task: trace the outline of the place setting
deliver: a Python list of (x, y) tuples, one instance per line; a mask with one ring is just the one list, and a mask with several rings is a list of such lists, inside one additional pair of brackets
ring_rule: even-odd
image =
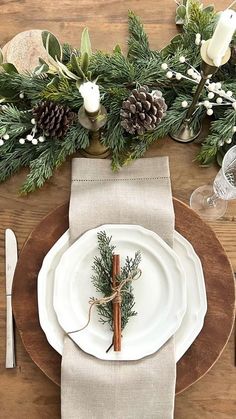
[[(227, 202), (236, 198), (235, 166), (236, 146), (232, 142), (236, 122), (234, 93), (223, 89), (212, 77), (230, 60), (230, 43), (236, 28), (236, 13), (228, 8), (221, 13), (211, 37), (203, 43), (202, 34), (193, 34), (201, 63), (190, 64), (182, 49), (174, 63), (182, 69), (175, 70), (171, 61), (172, 47), (178, 45), (179, 37), (158, 55), (150, 50), (150, 58), (157, 61), (165, 82), (158, 84), (149, 67), (149, 76), (144, 71), (145, 63), (137, 60), (137, 42), (147, 46), (147, 38), (140, 20), (131, 11), (129, 15), (130, 49), (126, 63), (118, 45), (110, 58), (98, 52), (93, 55), (87, 29), (83, 30), (80, 51), (66, 49), (51, 32), (41, 31), (42, 48), (46, 54), (27, 81), (15, 68), (1, 64), (5, 72), (2, 77), (9, 81), (10, 96), (15, 82), (21, 80), (21, 88), (15, 105), (3, 105), (1, 117), (6, 126), (0, 141), (8, 163), (13, 154), (12, 138), (18, 142), (15, 152), (29, 151), (27, 163), (23, 153), (20, 165), (30, 165), (30, 172), (21, 190), (23, 194), (35, 191), (69, 155), (73, 154), (71, 161), (70, 199), (43, 218), (30, 234), (18, 257), (16, 237), (10, 227), (5, 232), (7, 324), (6, 345), (6, 368), (16, 367), (13, 315), (23, 343), (32, 360), (48, 378), (61, 388), (61, 418), (153, 418), (168, 419), (174, 417), (175, 397), (195, 383), (210, 370), (224, 350), (232, 330), (235, 310), (235, 294), (232, 267), (220, 242), (207, 222), (219, 219), (225, 214)], [(227, 106), (227, 143), (213, 142), (221, 115), (213, 123), (211, 137), (203, 145), (197, 160), (207, 163), (209, 157), (221, 159), (221, 167), (212, 184), (199, 187), (191, 194), (189, 206), (172, 196), (171, 168), (168, 156), (141, 157), (156, 136), (163, 136), (169, 133), (173, 140), (184, 143), (192, 142), (202, 131), (203, 117), (217, 113), (218, 106)], [(127, 83), (116, 78), (124, 71), (129, 75), (135, 71), (138, 80)], [(198, 87), (185, 98), (181, 85), (183, 80)], [(179, 89), (173, 107), (167, 93), (176, 81)], [(177, 8), (178, 24), (184, 23), (186, 10)], [(196, 4), (188, 12), (194, 16)], [(139, 79), (138, 70), (142, 71), (143, 83)], [(199, 13), (214, 13), (200, 8)], [(190, 24), (184, 30), (193, 30)], [(101, 67), (101, 77), (96, 73)], [(14, 124), (8, 123), (10, 115)]]

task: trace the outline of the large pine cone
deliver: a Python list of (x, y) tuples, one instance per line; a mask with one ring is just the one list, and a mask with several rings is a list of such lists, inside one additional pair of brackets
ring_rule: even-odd
[(133, 89), (130, 95), (127, 100), (123, 101), (122, 108), (120, 113), (121, 117), (121, 125), (125, 130), (131, 134), (136, 134), (141, 135), (145, 133), (145, 131), (154, 130), (160, 122), (165, 114), (167, 107), (164, 99), (161, 92), (157, 91), (153, 91), (153, 92), (149, 94), (148, 87), (144, 86), (138, 89)]
[(67, 106), (60, 105), (52, 101), (43, 101), (36, 105), (33, 109), (33, 115), (35, 119), (37, 128), (41, 129), (43, 131), (44, 135), (49, 137), (53, 139), (59, 139), (63, 137), (67, 131), (69, 127), (75, 119), (76, 114)]

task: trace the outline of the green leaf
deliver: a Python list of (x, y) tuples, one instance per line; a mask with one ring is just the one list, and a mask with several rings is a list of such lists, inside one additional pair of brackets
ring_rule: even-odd
[(15, 66), (11, 63), (5, 63), (1, 64), (1, 65), (5, 72), (9, 74), (18, 73), (18, 72)]
[(181, 5), (177, 7), (176, 12), (177, 16), (182, 19), (185, 19), (186, 13), (186, 7), (182, 5)]
[(82, 56), (85, 53), (87, 53), (89, 58), (92, 54), (92, 51), (90, 39), (89, 34), (88, 28), (84, 28), (83, 33), (82, 31), (81, 42), (81, 48), (80, 48)]
[(84, 52), (81, 57), (81, 67), (82, 71), (86, 74), (87, 70), (88, 70), (89, 62), (89, 57), (87, 52)]
[(62, 59), (62, 55), (63, 53), (61, 45), (57, 38), (50, 32), (46, 31), (43, 31), (42, 34), (42, 38), (43, 44), (47, 52), (54, 60), (58, 59), (60, 62)]
[(58, 76), (57, 76), (53, 77), (53, 79), (46, 85), (49, 86), (56, 86), (57, 87), (60, 80)]
[(38, 66), (34, 69), (34, 74), (37, 75), (39, 75), (43, 73), (47, 73), (48, 69), (49, 71), (49, 66), (47, 64), (43, 64)]
[(63, 76), (74, 80), (78, 80), (78, 76), (77, 76), (73, 73), (62, 63), (56, 58), (56, 61), (60, 72)]
[(73, 69), (77, 74), (79, 77), (83, 79), (86, 78), (86, 77), (79, 63), (79, 58), (74, 54), (72, 54), (71, 57), (71, 62), (70, 60)]
[(206, 7), (203, 9), (203, 12), (210, 13), (214, 12), (214, 5), (210, 5)]
[(1, 48), (0, 51), (0, 65), (3, 63), (4, 59), (3, 58), (3, 54)]

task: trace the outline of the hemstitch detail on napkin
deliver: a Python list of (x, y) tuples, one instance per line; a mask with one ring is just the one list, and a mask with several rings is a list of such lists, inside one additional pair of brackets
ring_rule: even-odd
[(130, 181), (155, 180), (160, 180), (169, 179), (169, 177), (168, 176), (164, 176), (162, 177), (150, 177), (132, 178), (116, 178), (98, 179), (72, 179), (72, 182), (98, 182), (121, 181)]

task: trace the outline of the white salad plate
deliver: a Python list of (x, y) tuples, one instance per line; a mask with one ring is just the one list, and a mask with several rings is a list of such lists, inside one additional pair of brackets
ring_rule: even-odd
[[(207, 304), (205, 286), (201, 263), (191, 244), (175, 230), (174, 235), (174, 244), (173, 248), (180, 260), (187, 279), (186, 283), (187, 289), (187, 308), (180, 326), (175, 335), (175, 352), (176, 362), (181, 358), (193, 342), (202, 329), (207, 308)], [(44, 259), (38, 278), (38, 297), (39, 317), (41, 326), (45, 333), (49, 344), (60, 354), (62, 354), (65, 333), (59, 324), (57, 318), (53, 305), (53, 300), (55, 273), (57, 267), (62, 256), (69, 247), (69, 231), (67, 230), (50, 250)]]
[(99, 317), (96, 309), (94, 309), (88, 326), (84, 329), (70, 335), (71, 339), (85, 352), (102, 360), (136, 360), (156, 352), (176, 331), (180, 325), (186, 310), (186, 285), (185, 274), (176, 254), (157, 234), (138, 225), (116, 224), (99, 226), (86, 232), (75, 241), (63, 255), (56, 269), (55, 275), (53, 305), (59, 322), (63, 330), (67, 333), (83, 328), (88, 319), (89, 301), (91, 297), (101, 298), (101, 294), (97, 292), (91, 279), (93, 275), (92, 265), (95, 257), (99, 256), (97, 233), (105, 231), (108, 237), (112, 237), (112, 242), (115, 246), (115, 252), (121, 255), (121, 266), (125, 261), (126, 257), (134, 257), (136, 251), (140, 250), (142, 258), (140, 265), (142, 274), (140, 279), (132, 283), (135, 300), (135, 310), (138, 314), (130, 319), (128, 324), (122, 332), (122, 349), (119, 353), (112, 350), (107, 352), (106, 349), (110, 346), (113, 335), (108, 325), (104, 325), (99, 321)]

